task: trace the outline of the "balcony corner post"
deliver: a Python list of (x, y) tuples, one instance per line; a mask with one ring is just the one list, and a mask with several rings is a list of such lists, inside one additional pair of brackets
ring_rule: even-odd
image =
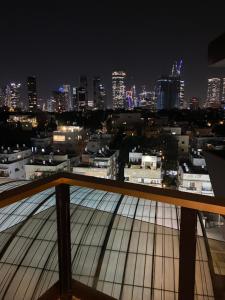
[(182, 207), (181, 210), (180, 233), (180, 247), (179, 270), (179, 300), (194, 300), (195, 280), (195, 270), (196, 248), (196, 242), (197, 220), (197, 210)]
[(57, 223), (58, 245), (58, 253), (59, 275), (60, 299), (63, 300), (72, 300), (72, 278), (71, 255), (71, 242), (70, 219), (70, 189), (69, 185), (65, 184), (61, 184), (56, 187), (56, 203)]

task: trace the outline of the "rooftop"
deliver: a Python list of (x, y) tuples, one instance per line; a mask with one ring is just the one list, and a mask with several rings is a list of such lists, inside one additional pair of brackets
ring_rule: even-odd
[(23, 147), (3, 147), (3, 145), (0, 149), (0, 154), (13, 154), (29, 150), (31, 149), (25, 146)]
[(35, 160), (26, 164), (27, 165), (31, 165), (46, 166), (57, 166), (63, 163), (63, 161), (58, 161), (50, 160), (52, 161), (46, 160)]
[(208, 174), (208, 172), (205, 166), (203, 169), (203, 167), (195, 166), (188, 160), (183, 160), (181, 161), (180, 162), (180, 166), (181, 166), (184, 173), (189, 174), (200, 174), (204, 175)]

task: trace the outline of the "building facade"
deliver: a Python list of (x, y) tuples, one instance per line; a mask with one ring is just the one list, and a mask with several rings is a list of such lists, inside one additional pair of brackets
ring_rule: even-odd
[(94, 77), (93, 80), (93, 107), (94, 109), (103, 110), (106, 108), (106, 93), (104, 85), (100, 77)]
[(129, 162), (127, 166), (125, 166), (124, 170), (124, 174), (125, 182), (129, 182), (134, 183), (141, 184), (158, 187), (162, 187), (162, 181), (163, 177), (162, 174), (161, 157), (154, 155), (149, 155), (141, 153), (135, 152), (130, 152), (129, 155)]
[(88, 108), (88, 81), (86, 76), (82, 75), (81, 77), (80, 75), (79, 86), (77, 89), (77, 110), (80, 111), (87, 110)]
[(221, 79), (219, 78), (209, 78), (208, 81), (207, 99), (207, 107), (217, 108), (220, 107), (221, 103), (220, 94), (221, 83)]
[(9, 147), (5, 149), (5, 148), (2, 147), (0, 151), (0, 177), (7, 177), (11, 179), (14, 179), (21, 180), (25, 179), (25, 169), (24, 167), (26, 163), (28, 163), (29, 160), (31, 156), (31, 149), (25, 148), (26, 147), (21, 148), (19, 147), (13, 148)]
[(31, 111), (32, 112), (37, 110), (37, 92), (36, 77), (32, 76), (29, 76), (27, 79), (27, 85), (28, 97), (28, 101), (29, 111)]
[(200, 153), (195, 152), (197, 153), (192, 153), (189, 160), (180, 162), (179, 164), (178, 173), (178, 190), (182, 191), (187, 192), (205, 195), (211, 196), (215, 196), (214, 195), (211, 183), (210, 177), (207, 170), (205, 160)]
[(91, 176), (102, 178), (115, 180), (117, 179), (118, 167), (118, 161), (119, 151), (112, 151), (107, 148), (107, 147), (98, 151), (98, 152), (99, 153), (90, 155), (91, 154), (83, 154), (81, 163), (74, 167), (73, 168), (73, 173), (82, 175)]
[(126, 93), (125, 81), (126, 77), (126, 73), (123, 71), (114, 71), (112, 74), (112, 91), (113, 105), (113, 109), (124, 109)]
[(5, 106), (7, 106), (10, 110), (11, 111), (15, 111), (19, 110), (23, 108), (23, 104), (21, 101), (21, 84), (19, 83), (11, 83), (5, 87)]

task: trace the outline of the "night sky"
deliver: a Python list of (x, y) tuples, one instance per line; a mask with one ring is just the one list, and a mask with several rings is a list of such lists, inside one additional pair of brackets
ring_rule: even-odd
[(39, 97), (47, 97), (51, 94), (51, 90), (56, 89), (61, 84), (66, 83), (76, 86), (80, 74), (86, 74), (90, 79), (95, 75), (103, 76), (107, 90), (111, 91), (111, 70), (116, 69), (124, 69), (128, 75), (129, 82), (134, 83), (138, 86), (145, 85), (152, 88), (156, 79), (162, 74), (169, 73), (174, 60), (183, 58), (184, 62), (183, 77), (186, 83), (185, 97), (197, 96), (204, 99), (206, 94), (208, 76), (225, 75), (225, 69), (207, 68), (207, 48), (210, 41), (222, 33), (225, 29), (224, 13), (225, 9), (224, 1), (211, 1), (210, 5), (202, 1), (189, 2), (188, 6), (185, 6), (184, 1), (174, 2), (158, 1), (158, 5), (151, 1), (81, 1), (60, 1), (37, 1), (18, 1), (9, 5), (1, 3), (0, 34), (1, 41), (0, 70), (0, 86), (12, 81), (18, 81), (24, 83), (28, 75), (37, 75), (38, 81)]

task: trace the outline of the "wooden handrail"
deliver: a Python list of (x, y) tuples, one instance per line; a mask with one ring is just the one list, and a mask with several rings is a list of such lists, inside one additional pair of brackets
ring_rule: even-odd
[(197, 194), (183, 192), (175, 190), (158, 188), (149, 186), (124, 182), (120, 182), (112, 180), (93, 177), (68, 173), (58, 173), (48, 177), (34, 181), (18, 187), (0, 193), (0, 208), (9, 205), (47, 189), (48, 188), (54, 187), (60, 184), (66, 184), (96, 189), (142, 198), (146, 200), (151, 200), (175, 205), (188, 208), (214, 213), (223, 214), (225, 215), (225, 197), (214, 197)]

